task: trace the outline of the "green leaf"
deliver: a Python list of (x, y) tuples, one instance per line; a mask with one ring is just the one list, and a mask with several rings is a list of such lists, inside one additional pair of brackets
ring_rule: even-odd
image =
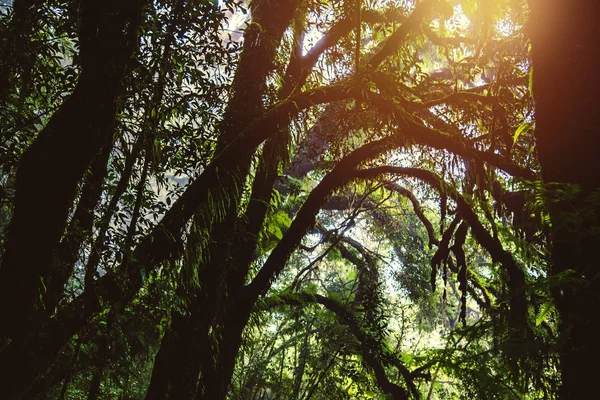
[(529, 72), (529, 78), (528, 87), (530, 95), (533, 97), (534, 93), (533, 92), (533, 66), (531, 66)]
[(513, 137), (513, 144), (517, 144), (516, 143), (519, 137), (522, 133), (527, 132), (531, 129), (532, 129), (533, 125), (531, 122), (526, 121), (521, 124), (517, 129)]
[(543, 304), (538, 315), (536, 317), (535, 325), (538, 326), (547, 319), (547, 318), (554, 310), (554, 306), (552, 302), (548, 302), (544, 304)]

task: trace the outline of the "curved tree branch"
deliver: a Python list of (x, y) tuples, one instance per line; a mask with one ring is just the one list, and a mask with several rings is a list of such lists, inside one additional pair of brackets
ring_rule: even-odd
[(527, 326), (527, 300), (525, 294), (525, 276), (523, 271), (509, 252), (505, 251), (499, 240), (493, 237), (481, 223), (473, 210), (466, 200), (452, 187), (446, 184), (435, 174), (426, 170), (415, 168), (407, 168), (388, 166), (384, 166), (359, 171), (355, 171), (355, 176), (359, 178), (372, 179), (377, 176), (389, 174), (413, 177), (429, 184), (438, 190), (442, 190), (457, 203), (459, 213), (468, 224), (477, 242), (488, 251), (494, 261), (499, 262), (504, 268), (507, 274), (510, 297), (509, 301), (510, 307), (510, 320), (512, 327), (521, 333)]
[(415, 213), (419, 219), (425, 227), (428, 235), (430, 249), (434, 245), (439, 245), (439, 241), (436, 237), (435, 231), (431, 222), (425, 215), (419, 201), (413, 193), (409, 190), (395, 183), (391, 182), (386, 182), (385, 186), (388, 190), (396, 192), (401, 195), (407, 198), (411, 201)]
[[(366, 364), (373, 370), (379, 387), (386, 393), (391, 395), (394, 400), (408, 400), (409, 396), (407, 391), (403, 388), (390, 381), (385, 371), (384, 362), (388, 363), (383, 359), (385, 351), (382, 348), (381, 344), (374, 339), (369, 337), (361, 328), (359, 323), (351, 310), (342, 304), (319, 294), (302, 293), (284, 294), (279, 294), (275, 303), (281, 303), (293, 305), (300, 305), (308, 303), (317, 303), (322, 305), (335, 314), (343, 325), (346, 325), (361, 344), (361, 355)], [(404, 378), (413, 396), (418, 397), (418, 391), (415, 386), (410, 371), (398, 360), (393, 360), (393, 365), (397, 367)]]

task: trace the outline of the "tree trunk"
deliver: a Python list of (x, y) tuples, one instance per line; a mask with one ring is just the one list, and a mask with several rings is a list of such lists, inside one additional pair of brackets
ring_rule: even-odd
[[(6, 239), (5, 251), (0, 269), (0, 311), (4, 319), (0, 335), (13, 338), (23, 337), (29, 332), (33, 331), (34, 321), (43, 307), (39, 300), (49, 276), (52, 263), (52, 251), (59, 242), (65, 228), (70, 207), (76, 195), (77, 187), (93, 158), (111, 139), (112, 129), (123, 78), (137, 42), (137, 28), (142, 15), (143, 2), (114, 0), (107, 2), (82, 1), (80, 37), (82, 72), (75, 90), (54, 114), (46, 126), (21, 157), (16, 174), (16, 189), (13, 214)], [(35, 251), (31, 251), (31, 245), (35, 245)]]
[(577, 279), (554, 289), (554, 295), (560, 316), (560, 353), (562, 378), (561, 399), (583, 399), (595, 392), (600, 376), (598, 361), (600, 357), (600, 342), (597, 337), (597, 311), (600, 307), (600, 284), (597, 252), (600, 247), (600, 202), (598, 197), (600, 186), (600, 159), (597, 154), (600, 147), (600, 117), (598, 95), (600, 88), (600, 48), (597, 42), (600, 37), (600, 3), (594, 0), (567, 2), (559, 0), (530, 0), (533, 67), (533, 92), (536, 104), (536, 145), (545, 183), (578, 187), (578, 191), (570, 195), (558, 195), (550, 205), (550, 215), (552, 222), (552, 274), (559, 275), (571, 270)]
[[(205, 251), (209, 253), (209, 262), (201, 262), (198, 266), (198, 279), (200, 286), (192, 295), (193, 299), (186, 311), (188, 316), (186, 325), (173, 321), (171, 336), (164, 338), (161, 346), (171, 346), (173, 354), (178, 353), (178, 367), (186, 370), (178, 376), (169, 376), (170, 383), (161, 382), (168, 357), (156, 358), (152, 380), (157, 382), (155, 386), (157, 392), (167, 387), (168, 398), (208, 398), (217, 400), (225, 397), (240, 343), (235, 344), (233, 351), (228, 344), (224, 349), (219, 344), (227, 341), (220, 336), (225, 328), (223, 320), (227, 314), (228, 296), (237, 294), (243, 287), (249, 264), (232, 262), (233, 249), (236, 243), (244, 243), (237, 215), (242, 192), (236, 190), (247, 178), (251, 165), (251, 151), (233, 160), (226, 174), (228, 179), (220, 182), (222, 187), (233, 189), (225, 204), (216, 204), (218, 208), (223, 207), (222, 216), (211, 231), (211, 243)], [(260, 117), (263, 112), (263, 96), (266, 89), (266, 78), (274, 66), (273, 61), (284, 32), (289, 25), (298, 5), (296, 0), (282, 0), (275, 2), (252, 2), (253, 23), (246, 29), (244, 48), (232, 87), (234, 93), (225, 113), (216, 153), (220, 153), (249, 125)], [(202, 215), (198, 214), (195, 221), (202, 227), (208, 227)], [(147, 399), (156, 395), (149, 392)]]

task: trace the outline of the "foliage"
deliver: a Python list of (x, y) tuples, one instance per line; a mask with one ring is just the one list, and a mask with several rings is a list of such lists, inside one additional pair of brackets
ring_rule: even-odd
[[(18, 1), (0, 8), (1, 91), (0, 126), (0, 243), (3, 247), (0, 281), (18, 280), (20, 289), (7, 292), (19, 306), (0, 333), (0, 363), (17, 365), (0, 385), (16, 380), (7, 398), (174, 398), (289, 399), (454, 398), (555, 398), (559, 383), (556, 350), (557, 317), (550, 290), (573, 282), (579, 277), (548, 275), (548, 203), (577, 189), (539, 183), (534, 137), (533, 102), (529, 84), (530, 60), (525, 1), (292, 1), (182, 1), (112, 2), (90, 14), (94, 1)], [(43, 175), (33, 167), (67, 165)], [(67, 149), (79, 137), (90, 150)], [(27, 195), (44, 190), (52, 203)], [(89, 77), (110, 75), (111, 79), (89, 83)], [(103, 116), (79, 123), (79, 114)], [(37, 230), (30, 243), (21, 238), (30, 230)], [(86, 37), (90, 25), (98, 35)], [(56, 143), (65, 153), (50, 151)]]

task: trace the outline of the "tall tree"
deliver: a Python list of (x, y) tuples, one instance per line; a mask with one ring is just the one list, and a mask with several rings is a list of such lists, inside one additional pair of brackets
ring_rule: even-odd
[(596, 151), (600, 145), (600, 121), (599, 104), (595, 95), (600, 86), (600, 48), (595, 40), (600, 32), (595, 16), (600, 12), (600, 5), (594, 1), (581, 1), (567, 4), (560, 1), (532, 1), (530, 26), (532, 38), (533, 68), (533, 90), (536, 106), (536, 143), (544, 180), (548, 186), (559, 190), (550, 201), (550, 213), (552, 220), (552, 272), (559, 276), (572, 272), (570, 284), (554, 286), (554, 294), (561, 318), (561, 332), (560, 349), (563, 384), (561, 399), (576, 399), (585, 397), (600, 376), (596, 361), (600, 355), (600, 346), (593, 333), (598, 319), (595, 313), (600, 301), (600, 284), (596, 250), (599, 244), (600, 205), (598, 195), (600, 188)]

